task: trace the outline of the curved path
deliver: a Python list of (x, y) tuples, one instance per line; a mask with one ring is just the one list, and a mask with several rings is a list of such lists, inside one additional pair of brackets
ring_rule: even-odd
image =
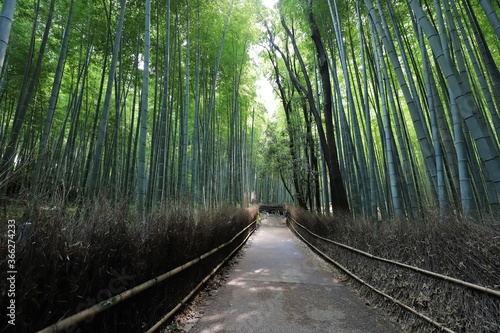
[(334, 270), (318, 257), (295, 237), (285, 224), (285, 218), (270, 214), (261, 224), (238, 264), (234, 266), (225, 285), (221, 287), (205, 310), (203, 315), (189, 332), (197, 333), (234, 332), (240, 333), (253, 332), (266, 333), (345, 332), (395, 333), (402, 332), (379, 312), (373, 309), (336, 279)]

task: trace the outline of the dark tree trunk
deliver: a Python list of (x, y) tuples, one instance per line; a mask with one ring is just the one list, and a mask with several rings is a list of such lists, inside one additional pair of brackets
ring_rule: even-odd
[(329, 171), (332, 200), (332, 209), (349, 210), (347, 195), (342, 178), (336, 145), (334, 131), (332, 116), (332, 91), (326, 51), (322, 42), (320, 33), (313, 16), (312, 7), (312, 1), (309, 2), (310, 7), (308, 16), (309, 24), (317, 53), (318, 64), (321, 78), (323, 97), (323, 111), (325, 116), (326, 130), (326, 139), (329, 147), (329, 151), (326, 157), (329, 161)]
[(281, 77), (278, 65), (276, 60), (271, 52), (269, 52), (269, 58), (273, 66), (275, 73), (276, 81), (285, 113), (286, 116), (287, 128), (290, 140), (289, 146), (292, 163), (293, 181), (295, 189), (297, 202), (300, 207), (307, 210), (307, 204), (299, 180), (299, 171), (298, 159), (296, 155), (295, 133), (293, 131), (291, 119), (291, 114), (292, 110), (291, 103), (291, 97), (287, 98), (285, 90), (282, 83), (280, 79)]

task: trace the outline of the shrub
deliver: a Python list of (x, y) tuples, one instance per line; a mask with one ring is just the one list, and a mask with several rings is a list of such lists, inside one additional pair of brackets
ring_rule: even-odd
[[(424, 220), (408, 222), (396, 220), (374, 223), (370, 220), (352, 218), (344, 215), (326, 216), (318, 216), (302, 210), (288, 208), (290, 217), (302, 224), (315, 233), (338, 242), (370, 253), (376, 256), (400, 262), (497, 290), (500, 288), (500, 231), (495, 220), (480, 224), (449, 217), (443, 220), (428, 217)], [(349, 270), (377, 288), (451, 329), (458, 332), (485, 332), (500, 331), (500, 300), (496, 297), (412, 271), (390, 264), (377, 261), (318, 239), (298, 228), (301, 235)], [(384, 308), (396, 316), (407, 330), (413, 332), (428, 332), (434, 327), (355, 282), (348, 280), (355, 286), (374, 304)]]
[[(253, 211), (226, 206), (214, 210), (194, 212), (183, 206), (169, 206), (148, 217), (147, 223), (138, 225), (126, 205), (102, 200), (79, 212), (70, 209), (64, 210), (38, 209), (25, 219), (22, 225), (18, 221), (16, 301), (17, 316), (15, 331), (20, 332), (29, 332), (41, 329), (109, 297), (147, 281), (195, 258), (232, 238), (255, 218), (257, 213)], [(171, 309), (239, 243), (216, 253), (200, 263), (174, 276), (166, 281), (107, 310), (105, 315), (99, 315), (69, 331), (76, 332), (136, 332), (150, 326)], [(3, 252), (7, 247), (6, 238), (1, 238), (0, 246)], [(0, 282), (1, 290), (6, 290), (6, 279)], [(0, 261), (0, 267), (6, 267), (5, 256)], [(2, 308), (7, 298), (2, 296)], [(237, 240), (244, 240), (245, 234)]]

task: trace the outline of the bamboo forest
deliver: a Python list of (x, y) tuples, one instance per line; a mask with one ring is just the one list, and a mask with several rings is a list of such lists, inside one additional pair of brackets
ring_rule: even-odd
[[(54, 274), (75, 274), (70, 280), (106, 284), (105, 270), (89, 268), (92, 262), (119, 268), (126, 255), (149, 263), (143, 274), (163, 273), (165, 266), (154, 259), (166, 252), (179, 265), (186, 254), (208, 250), (234, 236), (249, 219), (259, 219), (258, 204), (280, 204), (320, 218), (339, 216), (353, 225), (362, 223), (367, 235), (374, 236), (381, 226), (398, 224), (420, 232), (425, 220), (444, 225), (453, 220), (498, 231), (500, 212), (500, 0), (215, 0), (2, 0), (0, 19), (0, 196), (2, 223), (1, 249), (7, 249), (7, 229), (16, 222), (18, 262), (24, 275), (40, 276), (35, 282), (22, 281), (23, 305), (18, 302), (18, 312), (39, 314), (39, 318), (18, 328), (22, 332), (41, 329), (64, 316), (64, 312), (47, 310), (60, 300), (38, 301), (35, 290)], [(77, 257), (79, 275), (57, 264), (40, 264), (53, 256), (65, 262), (65, 250)], [(68, 283), (67, 304), (76, 304), (84, 291), (79, 283)], [(38, 262), (40, 267), (60, 267), (46, 272), (34, 272)], [(39, 248), (30, 250), (27, 240), (32, 238)], [(115, 247), (119, 253), (121, 260), (111, 256)], [(60, 286), (51, 286), (52, 293), (57, 296)], [(498, 249), (498, 238), (491, 238), (493, 246)], [(234, 222), (230, 225), (218, 225), (221, 220)], [(170, 250), (159, 250), (166, 241)]]
[[(68, 1), (41, 3), (3, 1), (2, 24), (0, 103), (1, 107), (1, 181), (4, 197), (25, 191), (34, 206), (49, 193), (85, 200), (100, 196), (133, 202), (140, 221), (163, 202), (187, 201), (194, 206), (214, 206), (223, 201), (240, 205), (253, 199), (262, 202), (288, 202), (319, 211), (340, 209), (371, 216), (416, 216), (430, 210), (476, 217), (499, 210), (500, 162), (499, 152), (500, 114), (499, 31), (498, 7), (488, 1), (421, 4), (417, 1), (390, 3), (367, 1), (281, 1), (274, 11), (254, 1), (163, 1), (80, 2)], [(273, 89), (280, 109), (270, 117), (268, 99), (263, 98), (262, 89)]]

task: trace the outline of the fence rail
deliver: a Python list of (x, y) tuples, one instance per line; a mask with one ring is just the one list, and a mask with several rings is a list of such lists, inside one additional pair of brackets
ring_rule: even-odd
[[(288, 224), (295, 234), (310, 247), (328, 261), (337, 267), (346, 274), (371, 290), (396, 304), (401, 307), (445, 332), (450, 333), (456, 333), (456, 332), (446, 327), (442, 324), (431, 318), (423, 314), (393, 297), (378, 289), (373, 286), (356, 275), (341, 264), (330, 257), (304, 238), (292, 224), (288, 222)], [(379, 258), (368, 253), (328, 239), (320, 236), (312, 232), (294, 219), (289, 216), (288, 219), (315, 237), (333, 244), (338, 245), (344, 248), (366, 256), (373, 259), (379, 260)], [(385, 259), (383, 261), (393, 264), (398, 264), (403, 267), (408, 268), (417, 268)], [(440, 278), (439, 274), (432, 276)], [(445, 279), (449, 281), (451, 280)]]
[(180, 307), (184, 305), (208, 280), (233, 256), (246, 242), (253, 233), (249, 233), (245, 239), (227, 256), (193, 289), (186, 297), (182, 299), (180, 303), (179, 303), (168, 313), (159, 321), (145, 333), (150, 333), (154, 332), (178, 311)]
[(309, 230), (304, 226), (292, 218), (288, 217), (296, 224), (313, 236), (327, 242), (349, 250), (378, 261), (385, 262), (408, 269), (430, 276), (460, 285), (498, 297), (500, 297), (500, 291), (478, 285), (458, 279), (441, 274), (430, 271), (417, 267), (402, 263), (392, 260), (376, 256), (369, 253), (349, 246), (329, 239), (316, 234)]
[[(85, 320), (90, 318), (146, 290), (160, 283), (194, 265), (213, 254), (232, 243), (241, 235), (251, 227), (256, 224), (256, 220), (254, 220), (230, 240), (194, 259), (163, 274), (153, 278), (143, 283), (88, 308), (67, 318), (61, 320), (37, 332), (38, 333), (53, 333), (62, 331), (80, 323)], [(241, 247), (248, 238), (247, 237), (237, 248)]]

